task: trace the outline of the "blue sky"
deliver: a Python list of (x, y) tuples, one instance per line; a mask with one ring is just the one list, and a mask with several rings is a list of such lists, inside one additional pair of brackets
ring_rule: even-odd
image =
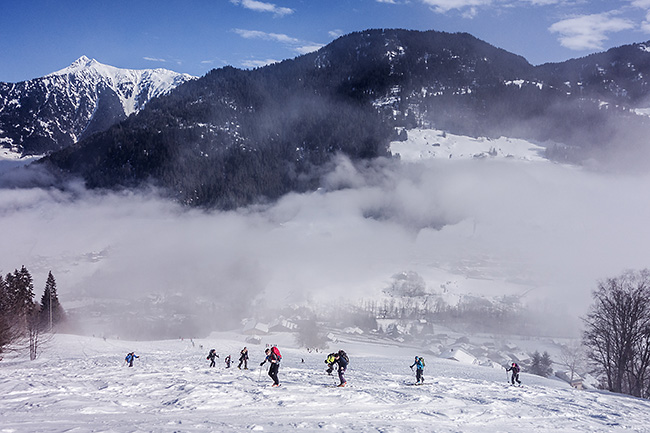
[(370, 28), (398, 28), (469, 33), (491, 44), (523, 56), (533, 64), (566, 60), (625, 44), (650, 40), (650, 0), (289, 0), (160, 0), (154, 1), (126, 0), (73, 2), (68, 0), (2, 0), (0, 19), (0, 81), (15, 82), (42, 76), (65, 67), (83, 55), (117, 67), (140, 69), (160, 67), (200, 76), (211, 69), (229, 65), (247, 68), (298, 56), (328, 43), (340, 35)]

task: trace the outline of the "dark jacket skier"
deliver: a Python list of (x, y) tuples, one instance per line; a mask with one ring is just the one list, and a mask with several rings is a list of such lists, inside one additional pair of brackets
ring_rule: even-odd
[(506, 371), (512, 371), (511, 381), (512, 385), (514, 385), (516, 381), (520, 386), (521, 382), (519, 379), (520, 368), (516, 362), (513, 362), (511, 366), (512, 367), (507, 368)]
[(424, 370), (425, 365), (424, 360), (422, 357), (415, 356), (415, 360), (414, 362), (410, 367), (412, 370), (415, 365), (416, 367), (416, 383), (419, 384), (424, 382), (423, 372)]
[(248, 350), (245, 346), (240, 353), (238, 369), (239, 368), (240, 370), (243, 364), (244, 368), (244, 369), (248, 369), (247, 363), (249, 358), (248, 354)]
[(335, 355), (335, 363), (338, 364), (338, 374), (340, 381), (339, 387), (344, 387), (347, 382), (344, 376), (344, 374), (349, 363), (349, 359), (347, 355), (343, 350), (339, 350)]
[(210, 360), (210, 367), (215, 367), (215, 359), (220, 357), (218, 356), (220, 355), (216, 354), (216, 349), (211, 349), (206, 359), (209, 360)]
[(226, 368), (230, 368), (231, 364), (231, 357), (229, 354), (225, 359)]
[(272, 379), (274, 383), (272, 386), (276, 387), (280, 386), (278, 376), (279, 367), (280, 363), (280, 359), (271, 349), (267, 348), (265, 351), (266, 356), (264, 360), (259, 366), (263, 366), (268, 360), (270, 363), (268, 374)]
[(133, 363), (135, 358), (139, 358), (140, 357), (134, 354), (136, 353), (132, 352), (131, 352), (126, 355), (125, 360), (129, 367), (133, 367)]

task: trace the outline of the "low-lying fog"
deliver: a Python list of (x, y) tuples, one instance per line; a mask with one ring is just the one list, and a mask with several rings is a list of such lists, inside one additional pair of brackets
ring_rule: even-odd
[(442, 283), (459, 291), (490, 295), (505, 293), (526, 294), (523, 301), (540, 305), (561, 305), (577, 317), (587, 311), (597, 280), (620, 274), (624, 269), (648, 267), (650, 256), (650, 228), (649, 177), (601, 174), (548, 162), (473, 160), (462, 161), (434, 160), (413, 163), (383, 160), (359, 169), (342, 157), (336, 171), (329, 176), (322, 189), (310, 194), (291, 194), (271, 206), (250, 208), (236, 212), (204, 211), (184, 208), (147, 193), (96, 193), (77, 186), (66, 192), (38, 189), (0, 189), (0, 222), (2, 229), (0, 271), (3, 275), (25, 264), (34, 277), (36, 297), (40, 299), (49, 269), (54, 273), (62, 306), (70, 308), (84, 298), (134, 299), (151, 294), (181, 294), (185, 300), (199, 296), (215, 303), (233, 305), (234, 316), (246, 315), (256, 301), (267, 305), (376, 297), (395, 273), (414, 270), (424, 278), (430, 291), (440, 291)]

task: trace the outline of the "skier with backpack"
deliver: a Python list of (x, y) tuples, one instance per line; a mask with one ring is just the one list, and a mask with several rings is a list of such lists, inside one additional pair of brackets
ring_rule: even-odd
[(280, 387), (278, 376), (279, 367), (282, 357), (279, 350), (275, 345), (271, 349), (267, 348), (265, 351), (266, 356), (264, 360), (259, 366), (263, 366), (268, 360), (270, 363), (268, 374), (272, 379), (274, 383), (273, 383), (272, 387)]
[(514, 385), (516, 380), (519, 386), (520, 384), (521, 386), (521, 382), (519, 379), (520, 368), (516, 362), (513, 362), (510, 367), (505, 370), (507, 371), (505, 372), (512, 371), (511, 381), (512, 385)]
[(338, 374), (340, 381), (339, 387), (345, 387), (347, 383), (346, 378), (345, 380), (344, 374), (349, 363), (349, 359), (347, 355), (344, 350), (339, 350), (335, 355), (335, 363), (338, 364)]
[(210, 367), (215, 367), (216, 364), (215, 361), (216, 358), (219, 358), (219, 355), (217, 354), (215, 349), (211, 349), (207, 357), (205, 358), (208, 360), (210, 360)]
[(229, 354), (225, 359), (226, 368), (230, 368), (231, 364), (231, 357)]
[(125, 362), (127, 363), (129, 367), (133, 367), (134, 358), (135, 359), (140, 357), (134, 354), (136, 353), (133, 352), (131, 352), (127, 354), (125, 358)]
[(248, 353), (247, 347), (244, 347), (240, 353), (238, 369), (239, 368), (240, 370), (243, 364), (246, 371), (248, 368), (247, 363), (249, 358)]
[(424, 359), (423, 357), (415, 356), (415, 360), (414, 362), (410, 367), (412, 370), (415, 365), (416, 367), (416, 384), (420, 384), (424, 382), (424, 378), (423, 373), (425, 365)]
[(335, 353), (330, 353), (324, 362), (326, 363), (328, 368), (327, 367), (326, 371), (328, 375), (332, 375), (333, 369), (334, 369), (334, 365), (336, 361), (335, 357)]

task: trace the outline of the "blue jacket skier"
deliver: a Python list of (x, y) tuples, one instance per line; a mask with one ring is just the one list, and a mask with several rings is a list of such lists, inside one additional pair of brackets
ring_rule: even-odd
[(415, 356), (415, 360), (414, 362), (410, 367), (412, 370), (415, 365), (416, 367), (416, 384), (419, 384), (424, 382), (423, 372), (424, 370), (425, 365), (424, 360), (422, 357)]
[(125, 360), (128, 364), (129, 367), (133, 367), (133, 363), (135, 358), (139, 358), (140, 357), (134, 354), (136, 353), (133, 352), (131, 352), (126, 355)]

